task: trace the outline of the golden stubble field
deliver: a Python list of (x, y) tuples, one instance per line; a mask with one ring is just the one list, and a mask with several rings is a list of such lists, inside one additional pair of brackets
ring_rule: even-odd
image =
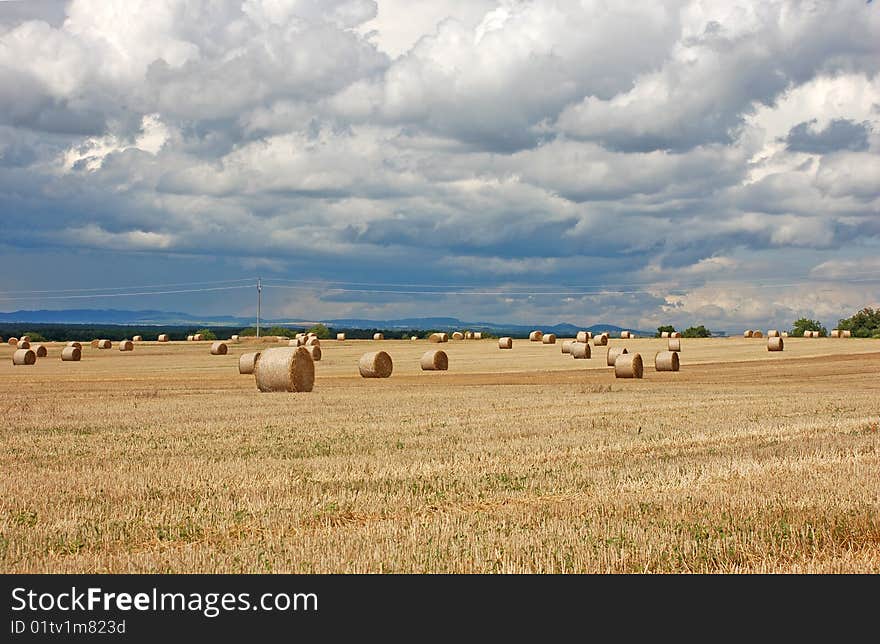
[[(684, 340), (680, 373), (654, 373), (653, 357), (665, 340), (611, 340), (643, 355), (647, 368), (643, 381), (615, 380), (600, 347), (589, 361), (574, 361), (555, 346), (516, 341), (512, 351), (499, 351), (495, 342), (325, 341), (314, 392), (307, 394), (259, 394), (251, 377), (237, 374), (237, 356), (255, 345), (231, 344), (228, 356), (209, 356), (209, 343), (139, 343), (133, 353), (84, 348), (82, 363), (61, 363), (58, 343), (33, 367), (12, 367), (10, 346), (0, 347), (0, 472), (0, 572), (880, 572), (880, 342), (872, 340), (788, 339), (783, 354), (767, 353), (765, 340), (730, 339)], [(357, 357), (379, 347), (392, 353), (396, 367), (390, 380), (364, 380), (357, 376)], [(418, 357), (431, 347), (448, 351), (450, 372), (419, 372)]]

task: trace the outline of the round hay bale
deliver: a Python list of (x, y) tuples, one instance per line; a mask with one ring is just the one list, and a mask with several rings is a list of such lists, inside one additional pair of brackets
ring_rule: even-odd
[(743, 333), (743, 337), (745, 338), (749, 338), (753, 337), (753, 331), (751, 330), (745, 330)]
[(375, 333), (373, 336), (373, 340), (377, 341), (382, 340), (384, 340), (384, 335), (381, 333)]
[(570, 349), (571, 345), (575, 342), (572, 340), (566, 340), (561, 343), (561, 353), (564, 354), (570, 354)]
[(588, 342), (591, 338), (592, 334), (588, 331), (578, 331), (576, 335), (575, 341), (580, 343), (584, 343)]
[(305, 346), (320, 346), (320, 341), (318, 337), (314, 336), (306, 338)]
[(157, 337), (157, 341), (160, 342), (169, 342), (169, 335), (167, 334), (159, 334)]
[(393, 364), (391, 356), (387, 353), (383, 351), (378, 351), (365, 354), (360, 358), (358, 365), (360, 375), (365, 378), (385, 378), (390, 377), (393, 369)]
[(541, 342), (543, 337), (543, 332), (539, 330), (533, 330), (529, 335), (529, 340), (533, 342)]
[(570, 355), (575, 359), (587, 359), (591, 358), (591, 348), (588, 342), (573, 342), (570, 348)]
[(135, 342), (141, 342), (143, 341), (143, 337), (140, 335), (136, 335), (132, 337), (132, 341)]
[(187, 341), (190, 342), (194, 340), (194, 336), (192, 335), (188, 335), (186, 338)]
[(449, 334), (445, 332), (440, 332), (442, 333), (439, 333), (441, 343), (445, 343), (449, 341)]
[(481, 340), (482, 338), (482, 332), (473, 332), (473, 339), (477, 340)]
[(231, 334), (229, 341), (232, 342), (236, 343), (239, 342), (240, 338), (240, 336), (236, 334), (232, 335)]
[(215, 342), (211, 344), (210, 355), (226, 355), (228, 352), (228, 346), (223, 342)]
[(410, 337), (411, 342), (412, 341), (416, 341), (418, 340), (418, 336), (414, 336), (416, 335)]
[(339, 341), (345, 341), (346, 339), (346, 334), (344, 333), (337, 333), (336, 336), (336, 340)]
[(256, 364), (260, 357), (261, 353), (260, 351), (244, 353), (239, 357), (239, 374), (254, 374)]
[(556, 343), (557, 336), (551, 333), (542, 336), (542, 340), (541, 340), (543, 344), (551, 345)]
[(443, 350), (430, 350), (423, 354), (420, 359), (420, 365), (422, 370), (430, 371), (441, 370), (448, 370), (448, 356)]
[(767, 331), (767, 337), (779, 337), (780, 335), (779, 331), (775, 329), (772, 329)]
[(498, 341), (498, 349), (512, 349), (512, 337), (501, 337)]
[(851, 336), (851, 330), (843, 330), (842, 333), (842, 337), (845, 338), (850, 338)]
[(67, 346), (62, 350), (61, 355), (61, 361), (81, 361), (81, 347), (73, 346)]
[(630, 335), (630, 332), (625, 330), (620, 332), (620, 338), (623, 339), (629, 339)]
[(669, 332), (667, 331), (663, 331), (660, 335), (661, 338), (668, 338), (669, 336)]
[(625, 347), (609, 347), (608, 351), (607, 349), (606, 360), (607, 366), (614, 366), (617, 357), (624, 354), (629, 353)]
[(36, 355), (34, 351), (30, 349), (17, 349), (13, 354), (12, 361), (13, 359), (13, 365), (33, 365), (36, 361)]
[(196, 341), (204, 341), (204, 337), (203, 334), (194, 334), (193, 336), (193, 340)]
[(41, 344), (33, 345), (33, 349), (35, 353), (37, 358), (47, 357), (48, 353), (47, 348)]
[(305, 347), (282, 347), (267, 349), (261, 353), (255, 367), (255, 379), (258, 389), (262, 392), (309, 392), (313, 390), (315, 373), (314, 361)]
[(81, 343), (76, 341), (71, 341), (66, 343), (66, 347), (73, 347), (81, 349), (82, 347)]
[(599, 336), (594, 336), (593, 340), (594, 346), (606, 346), (608, 343), (608, 336), (604, 334), (597, 335)]
[(679, 340), (682, 336), (681, 332), (675, 331), (673, 332), (671, 332), (669, 337), (672, 338), (679, 338)]
[(669, 338), (667, 342), (667, 351), (674, 352), (681, 352), (681, 338)]
[(19, 341), (23, 341), (30, 342), (31, 339), (29, 335), (25, 334), (26, 335), (22, 335), (19, 339)]
[(636, 378), (641, 379), (643, 376), (643, 364), (641, 356), (637, 353), (631, 354), (620, 354), (614, 362), (615, 378)]
[(788, 332), (785, 331), (781, 332), (781, 337), (785, 338), (789, 337), (789, 336)]
[(322, 351), (320, 345), (315, 344), (313, 345), (306, 345), (305, 348), (309, 353), (315, 362), (320, 361), (322, 356)]
[(30, 345), (31, 346), (29, 341), (24, 339), (20, 339), (17, 344), (17, 349), (30, 349)]
[(104, 350), (112, 348), (112, 343), (110, 340), (106, 339), (102, 339), (98, 341), (98, 343), (97, 348), (100, 349)]
[(90, 343), (91, 348), (99, 348), (99, 347), (101, 340), (95, 339), (93, 339)]
[(429, 342), (435, 343), (439, 343), (442, 342), (441, 338), (439, 333), (431, 333), (428, 338)]
[(680, 365), (680, 361), (678, 353), (673, 351), (667, 351), (663, 352), (660, 352), (655, 355), (655, 371), (679, 371)]
[(18, 342), (19, 342), (19, 338), (14, 337), (10, 337), (7, 342), (11, 346), (17, 346)]
[(812, 338), (813, 336), (813, 331), (809, 330), (805, 330), (803, 334), (803, 337), (806, 338)]
[(464, 334), (460, 332), (453, 332), (452, 337), (453, 340), (463, 340), (464, 338)]
[(759, 330), (755, 330), (753, 333), (752, 337), (755, 338), (763, 338), (763, 332)]
[(784, 342), (782, 337), (775, 336), (768, 338), (768, 343), (767, 347), (768, 351), (783, 351), (784, 347)]
[(836, 329), (835, 329), (830, 332), (830, 337), (834, 338), (838, 338), (841, 337), (840, 330)]
[(123, 340), (118, 344), (119, 351), (126, 352), (133, 351), (134, 345), (131, 340)]

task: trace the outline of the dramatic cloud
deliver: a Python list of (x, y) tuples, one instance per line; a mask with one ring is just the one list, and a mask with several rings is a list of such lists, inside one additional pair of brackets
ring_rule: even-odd
[[(786, 1), (626, 3), (565, 0), (381, 0), (44, 0), (0, 3), (0, 211), (5, 230), (0, 268), (15, 284), (25, 279), (33, 289), (196, 281), (264, 274), (267, 312), (290, 317), (392, 317), (423, 314), (520, 321), (614, 322), (632, 325), (704, 323), (719, 329), (786, 325), (793, 315), (818, 316), (827, 321), (880, 300), (880, 269), (873, 260), (880, 246), (880, 9), (875, 3)], [(247, 314), (250, 295), (237, 291), (151, 300), (149, 307)], [(71, 302), (5, 292), (0, 308), (67, 307)], [(430, 296), (397, 284), (433, 284)]]

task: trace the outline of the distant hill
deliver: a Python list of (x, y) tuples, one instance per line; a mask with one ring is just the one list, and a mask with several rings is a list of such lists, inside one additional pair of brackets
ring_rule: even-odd
[[(638, 335), (652, 335), (654, 331), (647, 331), (600, 323), (581, 327), (567, 323), (547, 324), (536, 323), (527, 325), (496, 322), (470, 322), (451, 317), (424, 317), (380, 320), (349, 318), (317, 320), (263, 319), (262, 324), (266, 326), (275, 325), (303, 327), (319, 322), (336, 329), (431, 330), (467, 329), (501, 335), (505, 334), (519, 336), (527, 335), (531, 330), (537, 329), (560, 336), (573, 336), (578, 330), (588, 330), (595, 333), (606, 331), (613, 334), (628, 330)], [(242, 327), (252, 326), (256, 321), (252, 318), (217, 315), (201, 315), (153, 310), (77, 309), (61, 310), (23, 310), (11, 312), (0, 312), (0, 322), (9, 323), (143, 325), (141, 326), (192, 325)]]

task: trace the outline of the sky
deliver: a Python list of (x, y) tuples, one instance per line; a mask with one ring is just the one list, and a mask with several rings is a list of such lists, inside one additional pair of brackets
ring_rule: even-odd
[(420, 0), (0, 0), (0, 310), (82, 308), (158, 309), (209, 314), (253, 315), (256, 294), (237, 280), (264, 279), (264, 316), (300, 319), (454, 316), (467, 321), (608, 323), (642, 329), (703, 324), (711, 329), (784, 328), (801, 315), (831, 324), (880, 299), (880, 5), (862, 0), (679, 2)]

